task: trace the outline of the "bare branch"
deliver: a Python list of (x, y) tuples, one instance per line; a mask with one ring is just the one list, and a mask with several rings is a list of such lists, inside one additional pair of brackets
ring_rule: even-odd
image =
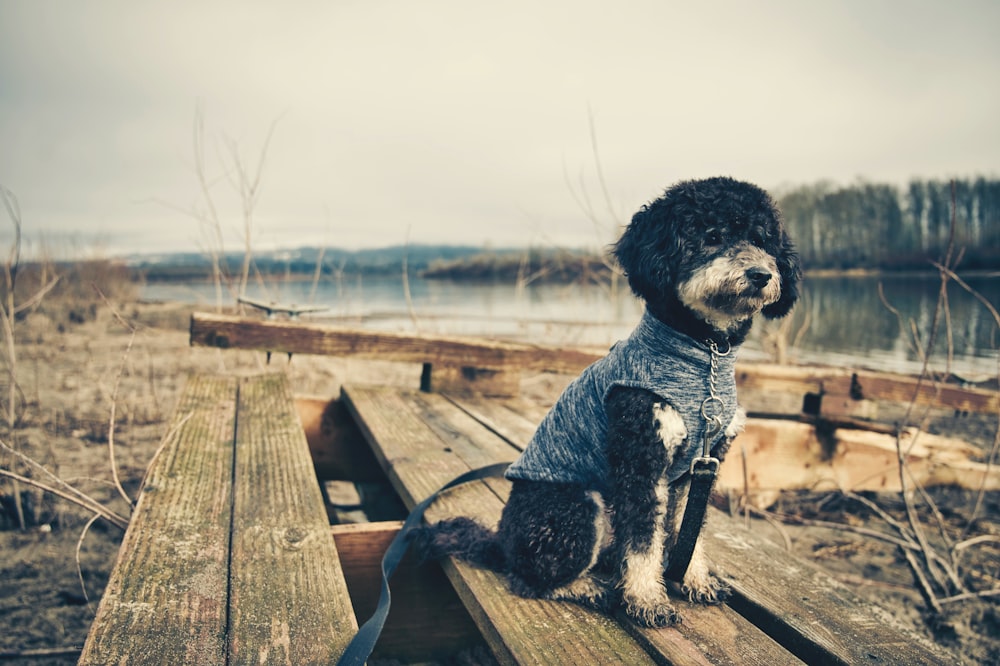
[(955, 544), (952, 548), (953, 551), (958, 552), (970, 547), (986, 543), (990, 543), (1000, 545), (1000, 536), (996, 535), (985, 534), (966, 539)]
[(960, 601), (964, 601), (973, 599), (1000, 596), (1000, 588), (997, 588), (978, 592), (969, 592), (948, 597), (942, 598), (938, 600), (938, 604), (948, 604)]
[(85, 525), (82, 530), (77, 542), (75, 552), (75, 559), (77, 570), (78, 579), (80, 583), (83, 596), (89, 607), (91, 603), (86, 587), (85, 581), (83, 576), (80, 558), (81, 547), (90, 528), (97, 519), (101, 517), (99, 514), (95, 513)]
[(24, 311), (37, 306), (41, 301), (56, 285), (59, 281), (61, 276), (55, 275), (48, 283), (43, 286), (33, 295), (24, 302), (14, 307), (13, 312), (16, 315)]
[(136, 336), (136, 331), (132, 329), (121, 363), (111, 398), (109, 421), (108, 441), (109, 461), (113, 482), (119, 494), (131, 507), (134, 503), (122, 486), (119, 476), (115, 452), (115, 443), (114, 438), (116, 426), (116, 414), (119, 390), (123, 373)]
[(55, 495), (98, 514), (110, 523), (123, 530), (128, 527), (128, 520), (93, 500), (81, 494), (74, 495), (59, 489), (2, 468), (0, 468), (0, 476), (6, 477), (24, 484), (32, 486)]

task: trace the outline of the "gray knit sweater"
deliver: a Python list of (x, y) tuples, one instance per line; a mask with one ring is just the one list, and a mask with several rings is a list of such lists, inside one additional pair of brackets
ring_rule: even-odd
[[(689, 470), (692, 460), (701, 453), (706, 424), (701, 415), (702, 402), (709, 396), (709, 383), (711, 352), (708, 346), (678, 332), (659, 321), (647, 311), (629, 338), (614, 345), (607, 356), (591, 365), (569, 385), (542, 422), (522, 455), (507, 469), (506, 478), (579, 484), (589, 489), (607, 492), (608, 464), (605, 449), (608, 421), (605, 409), (605, 399), (611, 387), (617, 385), (648, 389), (673, 406), (683, 419), (688, 436), (666, 475), (672, 482)], [(722, 401), (721, 419), (724, 427), (732, 420), (737, 407), (734, 369), (736, 348), (730, 354), (718, 358), (716, 393)], [(712, 452), (717, 453), (725, 435), (720, 431), (712, 443)]]

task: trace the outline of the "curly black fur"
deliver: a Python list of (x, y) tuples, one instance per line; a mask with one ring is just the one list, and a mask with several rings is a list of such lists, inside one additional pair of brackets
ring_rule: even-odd
[(780, 318), (787, 314), (798, 297), (800, 274), (798, 256), (781, 223), (781, 216), (772, 198), (758, 186), (726, 177), (681, 182), (665, 191), (663, 196), (647, 205), (637, 212), (613, 249), (613, 254), (624, 271), (634, 293), (643, 299), (656, 317), (697, 340), (714, 339), (720, 343), (724, 337), (732, 344), (740, 344), (749, 332), (752, 320), (748, 317), (738, 330), (727, 336), (722, 335), (680, 302), (676, 291), (679, 284), (691, 277), (692, 272), (741, 242), (764, 250), (774, 257), (780, 275), (782, 290), (780, 299), (761, 310), (767, 318)]
[[(621, 601), (627, 614), (640, 624), (657, 627), (680, 621), (663, 587), (662, 566), (676, 537), (673, 530), (687, 500), (686, 477), (667, 485), (665, 474), (687, 433), (667, 400), (644, 389), (616, 387), (604, 399), (609, 425), (605, 448), (610, 473), (607, 495), (575, 485), (515, 480), (496, 532), (465, 518), (456, 518), (420, 529), (414, 539), (418, 550), (428, 557), (455, 556), (506, 575), (514, 592), (522, 596), (572, 600), (599, 609)], [(786, 315), (798, 297), (799, 261), (773, 201), (767, 193), (751, 184), (723, 177), (679, 183), (636, 213), (612, 250), (635, 293), (644, 300), (651, 315), (697, 341), (733, 345), (743, 342), (758, 311), (770, 319)], [(691, 599), (711, 604), (725, 597), (726, 589), (693, 557), (683, 584)], [(610, 583), (601, 566), (611, 562)]]
[(585, 489), (569, 484), (538, 484), (514, 480), (511, 493), (505, 506), (498, 531), (493, 531), (468, 518), (462, 517), (443, 521), (415, 530), (413, 538), (414, 548), (426, 558), (435, 559), (448, 555), (509, 576), (512, 588), (523, 597), (543, 597), (576, 579), (590, 564), (595, 536), (595, 519), (598, 507), (588, 500)]
[(449, 555), (504, 574), (507, 569), (506, 560), (496, 533), (465, 516), (437, 522), (434, 526), (418, 528), (411, 533), (411, 542), (417, 552), (425, 559), (439, 559)]
[(615, 513), (615, 547), (619, 554), (617, 561), (623, 561), (625, 550), (644, 550), (650, 547), (654, 531), (654, 522), (646, 519), (657, 511), (656, 482), (663, 476), (671, 461), (667, 448), (663, 446), (656, 432), (657, 427), (653, 417), (653, 405), (662, 400), (649, 391), (618, 386), (609, 391), (606, 403), (609, 423), (607, 454), (611, 474), (608, 500), (609, 508)]

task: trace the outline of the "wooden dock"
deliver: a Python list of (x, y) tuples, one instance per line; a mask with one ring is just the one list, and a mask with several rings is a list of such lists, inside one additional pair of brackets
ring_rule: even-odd
[[(241, 322), (198, 315), (192, 325), (192, 343), (287, 352), (352, 354), (425, 363), (423, 387), (345, 385), (321, 424), (305, 423), (312, 435), (307, 442), (286, 378), (281, 373), (247, 377), (194, 377), (189, 382), (160, 452), (152, 463), (80, 664), (333, 664), (374, 604), (378, 557), (399, 526), (398, 522), (330, 527), (316, 478), (384, 478), (410, 508), (459, 473), (488, 464), (513, 460), (530, 437), (545, 410), (507, 391), (517, 363), (568, 370), (586, 360), (586, 354), (521, 345), (500, 345), (365, 333), (309, 329), (302, 339), (283, 322)], [(949, 657), (896, 625), (888, 614), (864, 601), (811, 564), (797, 559), (716, 511), (703, 532), (714, 568), (736, 591), (729, 603), (708, 608), (677, 600), (685, 622), (674, 628), (646, 629), (566, 603), (523, 599), (511, 594), (501, 576), (455, 561), (404, 566), (394, 581), (394, 609), (375, 655), (410, 662), (425, 661), (483, 640), (502, 664), (859, 664), (937, 664)], [(428, 509), (428, 520), (471, 514), (490, 524), (498, 519), (510, 487), (504, 479), (489, 479), (451, 489)], [(259, 327), (276, 325), (281, 335), (268, 338)]]

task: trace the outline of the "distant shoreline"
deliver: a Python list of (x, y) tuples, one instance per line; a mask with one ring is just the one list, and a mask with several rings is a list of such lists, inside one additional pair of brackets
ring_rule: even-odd
[[(485, 271), (482, 267), (453, 266), (445, 270), (409, 270), (410, 276), (428, 280), (482, 283), (503, 283), (516, 284), (520, 279), (527, 283), (569, 284), (578, 283), (590, 283), (610, 278), (611, 268), (592, 264), (585, 270), (571, 270), (564, 266), (542, 267), (519, 276), (516, 267), (500, 268)], [(811, 279), (842, 279), (884, 277), (889, 278), (926, 278), (938, 276), (940, 271), (930, 265), (926, 268), (891, 268), (805, 269), (804, 276)], [(210, 282), (214, 279), (211, 270), (155, 271), (133, 269), (134, 280), (149, 283), (175, 284), (201, 281)], [(315, 271), (284, 271), (262, 274), (265, 281), (278, 284), (310, 282), (316, 278)], [(350, 279), (360, 277), (389, 277), (402, 275), (402, 267), (393, 270), (361, 268), (340, 274), (342, 279)], [(963, 278), (1000, 278), (1000, 269), (976, 269), (964, 271), (960, 268), (955, 272)], [(323, 271), (319, 278), (326, 280), (336, 277), (332, 271)], [(228, 281), (234, 280), (234, 276), (230, 274)]]

